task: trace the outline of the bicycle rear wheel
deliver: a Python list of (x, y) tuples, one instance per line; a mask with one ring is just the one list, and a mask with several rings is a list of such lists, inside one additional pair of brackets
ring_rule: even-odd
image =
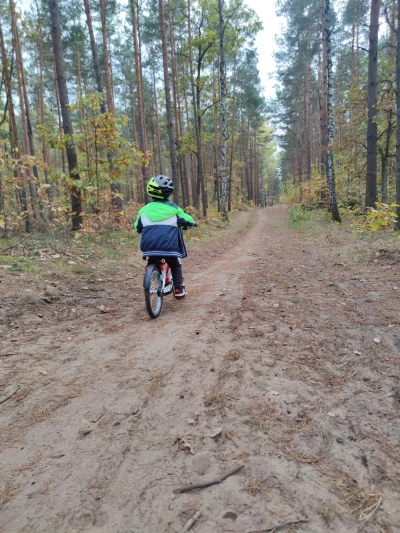
[(162, 287), (161, 274), (160, 270), (156, 264), (150, 264), (146, 269), (144, 280), (144, 288), (145, 296), (146, 308), (151, 318), (156, 318), (160, 315), (163, 301), (161, 287)]

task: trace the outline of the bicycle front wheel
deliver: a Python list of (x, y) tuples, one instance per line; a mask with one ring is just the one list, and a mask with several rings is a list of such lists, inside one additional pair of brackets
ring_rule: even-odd
[(153, 264), (149, 264), (147, 268), (145, 273), (144, 282), (144, 287), (146, 307), (149, 314), (151, 318), (156, 318), (160, 315), (162, 307), (162, 287), (161, 274), (160, 270), (157, 265)]

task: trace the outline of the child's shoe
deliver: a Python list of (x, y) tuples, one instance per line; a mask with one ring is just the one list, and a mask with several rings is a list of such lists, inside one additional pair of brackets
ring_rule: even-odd
[(186, 294), (186, 291), (184, 286), (180, 287), (182, 288), (174, 288), (174, 294), (175, 298), (180, 299), (184, 298)]

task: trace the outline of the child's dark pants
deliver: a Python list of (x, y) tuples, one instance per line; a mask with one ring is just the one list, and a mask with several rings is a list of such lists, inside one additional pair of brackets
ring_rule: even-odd
[[(164, 257), (168, 264), (171, 269), (173, 279), (174, 287), (181, 290), (183, 283), (183, 272), (181, 263), (179, 258), (172, 256), (168, 257)], [(157, 264), (162, 258), (160, 257), (149, 257), (148, 264)]]

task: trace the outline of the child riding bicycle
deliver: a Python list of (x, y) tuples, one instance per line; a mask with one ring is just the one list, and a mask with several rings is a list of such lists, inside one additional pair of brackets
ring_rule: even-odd
[(143, 256), (149, 258), (149, 264), (157, 263), (163, 258), (167, 261), (172, 273), (174, 285), (174, 294), (176, 298), (181, 299), (187, 294), (183, 282), (183, 274), (181, 262), (181, 258), (188, 257), (181, 230), (199, 225), (191, 216), (185, 213), (181, 208), (168, 200), (175, 188), (171, 179), (163, 175), (159, 175), (152, 178), (147, 185), (147, 194), (153, 200), (140, 209), (134, 225), (136, 231), (142, 235), (140, 246)]

